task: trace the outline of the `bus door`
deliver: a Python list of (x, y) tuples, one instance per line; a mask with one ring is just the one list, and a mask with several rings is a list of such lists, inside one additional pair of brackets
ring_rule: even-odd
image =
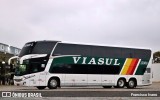
[(36, 74), (34, 73), (31, 74), (27, 76), (29, 80), (28, 79), (29, 83), (29, 86), (35, 86), (39, 85), (39, 80), (38, 82), (39, 74), (38, 76), (36, 72)]
[(30, 86), (39, 86), (40, 84), (44, 84), (45, 82), (45, 75), (40, 71), (42, 70), (41, 65), (39, 62), (31, 62), (30, 64), (30, 68), (31, 74), (28, 76), (30, 76), (29, 80)]
[(40, 87), (41, 86), (45, 86), (46, 84), (46, 78), (47, 72), (43, 71), (45, 69), (46, 65), (47, 64), (42, 64), (40, 65), (41, 69), (40, 67), (41, 70), (39, 70), (43, 72), (40, 72), (39, 79), (38, 79)]

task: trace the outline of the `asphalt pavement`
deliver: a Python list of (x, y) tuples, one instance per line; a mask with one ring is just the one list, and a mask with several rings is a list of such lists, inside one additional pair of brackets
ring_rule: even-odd
[[(98, 100), (96, 99), (104, 100), (108, 99), (125, 100), (131, 99), (132, 100), (138, 99), (145, 100), (154, 100), (152, 99), (159, 100), (160, 98), (160, 82), (153, 83), (153, 84), (149, 86), (138, 87), (134, 89), (130, 89), (124, 88), (123, 89), (117, 88), (105, 88), (94, 86), (96, 87), (64, 87), (56, 89), (49, 89), (47, 88), (43, 90), (39, 90), (35, 87), (30, 87), (12, 86), (4, 86), (0, 85), (0, 100), (11, 100), (9, 99), (15, 100), (13, 99), (20, 100), (28, 100), (32, 99), (37, 100), (41, 99), (42, 100), (49, 100), (54, 98), (54, 100), (63, 100), (61, 99), (68, 100)], [(8, 94), (11, 97), (7, 97)], [(2, 96), (3, 94), (3, 98)]]

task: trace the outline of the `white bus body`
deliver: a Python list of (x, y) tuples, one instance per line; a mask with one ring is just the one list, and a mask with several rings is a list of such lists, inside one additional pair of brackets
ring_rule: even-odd
[[(133, 49), (129, 49), (134, 51), (135, 56), (133, 55), (126, 56), (122, 57), (118, 55), (114, 57), (111, 56), (113, 55), (107, 54), (110, 56), (100, 56), (104, 54), (100, 54), (99, 56), (95, 55), (96, 53), (92, 54), (95, 56), (88, 55), (84, 55), (80, 53), (75, 53), (74, 55), (72, 50), (71, 52), (73, 53), (65, 54), (66, 55), (59, 53), (52, 54), (55, 52), (58, 45), (62, 44), (61, 42), (57, 42), (53, 45), (52, 49), (49, 54), (31, 54), (33, 53), (27, 54), (22, 55), (24, 56), (19, 56), (19, 68), (16, 73), (14, 77), (14, 83), (15, 85), (26, 86), (34, 86), (38, 88), (39, 89), (43, 89), (48, 86), (51, 90), (52, 89), (59, 87), (68, 86), (102, 86), (105, 88), (111, 87), (113, 86), (117, 87), (122, 88), (126, 86), (129, 88), (134, 88), (137, 86), (151, 85), (152, 84), (151, 77), (151, 59), (150, 61), (151, 52), (150, 50)], [(24, 49), (28, 46), (34, 46), (38, 45), (38, 42), (34, 42), (37, 44), (32, 44), (32, 42), (25, 44)], [(137, 52), (146, 52), (146, 56), (141, 57), (141, 55), (136, 55), (135, 51), (137, 50)], [(129, 50), (127, 48), (122, 48), (122, 52), (121, 53), (122, 55), (123, 49)], [(67, 50), (63, 43), (64, 50), (68, 51)], [(48, 41), (40, 41), (40, 43), (46, 42)], [(101, 52), (102, 51), (98, 48), (96, 49), (100, 50), (97, 52)], [(73, 50), (73, 45), (72, 43), (71, 49)], [(121, 49), (121, 48), (114, 48), (115, 50), (117, 49)], [(38, 60), (41, 63), (37, 63)], [(39, 49), (43, 49), (45, 48), (41, 48)], [(106, 47), (109, 48), (111, 47)]]

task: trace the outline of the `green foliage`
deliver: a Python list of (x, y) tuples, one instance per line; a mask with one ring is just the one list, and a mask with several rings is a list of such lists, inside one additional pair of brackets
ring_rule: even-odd
[(154, 63), (160, 63), (160, 51), (158, 51), (153, 54), (153, 59)]

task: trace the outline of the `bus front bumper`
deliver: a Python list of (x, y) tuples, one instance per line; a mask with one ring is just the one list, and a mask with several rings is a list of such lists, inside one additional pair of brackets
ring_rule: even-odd
[(14, 81), (14, 85), (19, 86), (26, 86), (26, 82), (24, 81), (19, 81), (21, 82)]

